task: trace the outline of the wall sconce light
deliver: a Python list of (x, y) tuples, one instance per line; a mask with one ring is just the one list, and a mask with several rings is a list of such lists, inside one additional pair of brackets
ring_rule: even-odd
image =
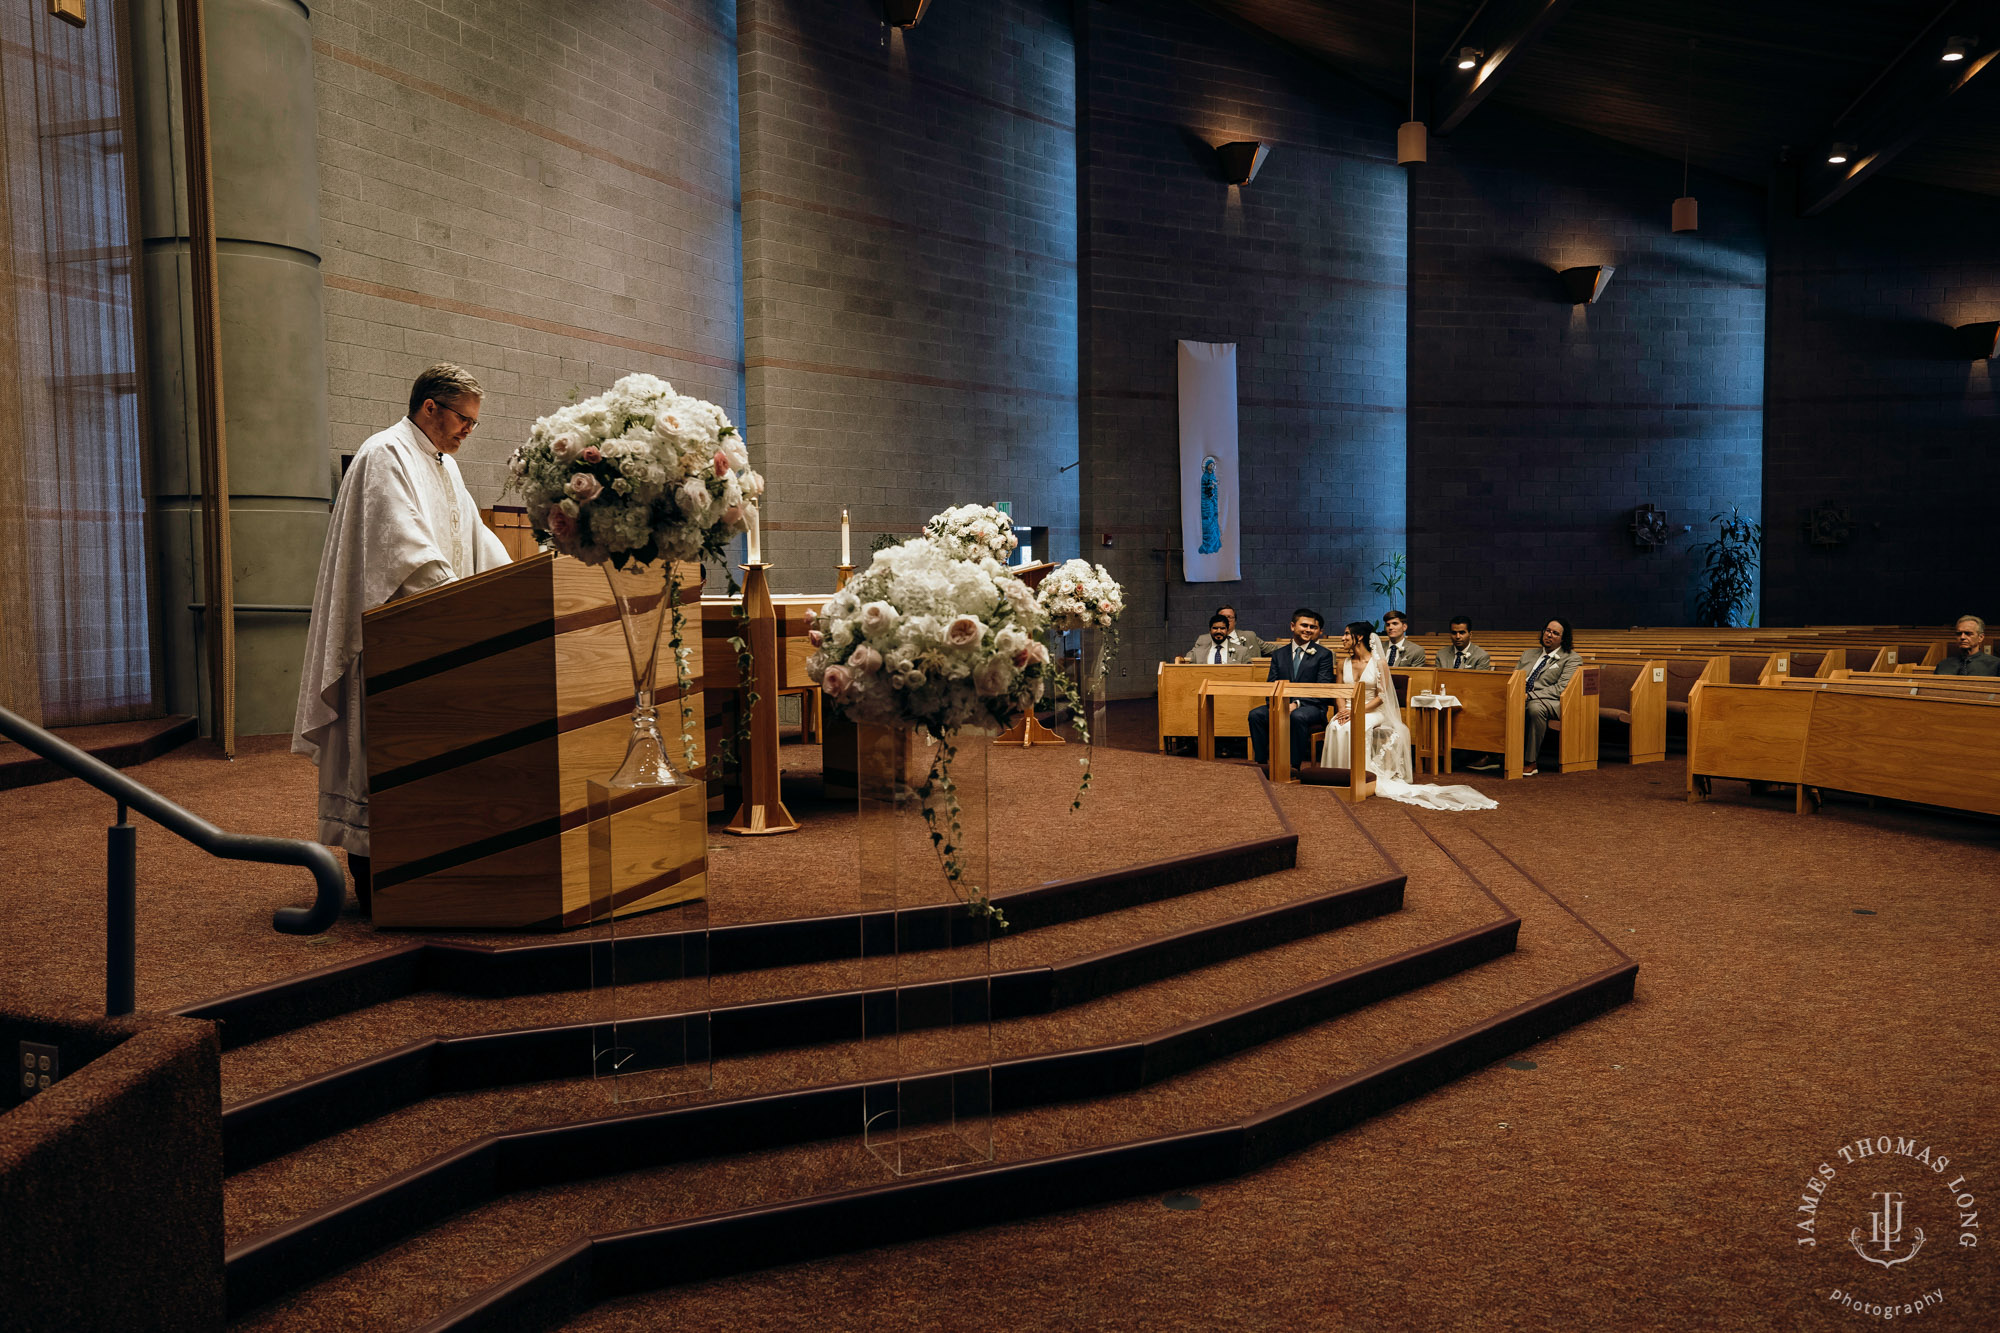
[(883, 0), (884, 21), (890, 26), (905, 29), (916, 27), (927, 10), (930, 0)]
[(48, 11), (52, 16), (80, 29), (86, 26), (86, 13), (85, 0), (48, 0)]
[(1972, 360), (1993, 359), (2000, 354), (2000, 321), (1985, 321), (1960, 326), (1957, 330), (1965, 354)]
[(1456, 63), (1458, 70), (1473, 70), (1484, 56), (1484, 51), (1470, 46), (1464, 46), (1459, 49)]
[(1970, 50), (1977, 45), (1978, 39), (1954, 36), (1949, 38), (1940, 57), (1943, 62), (1959, 62), (1965, 60)]
[(1693, 196), (1683, 196), (1673, 200), (1671, 218), (1671, 230), (1675, 233), (1688, 233), (1698, 231), (1698, 201)]
[(1602, 293), (1615, 271), (1615, 266), (1579, 266), (1560, 271), (1559, 275), (1565, 292), (1571, 304), (1594, 304)]
[(1255, 141), (1241, 141), (1222, 144), (1216, 150), (1218, 165), (1225, 181), (1231, 185), (1244, 185), (1253, 181), (1270, 151), (1268, 145)]
[(1846, 143), (1835, 143), (1830, 146), (1826, 160), (1830, 164), (1839, 165), (1848, 163), (1854, 150), (1854, 146)]

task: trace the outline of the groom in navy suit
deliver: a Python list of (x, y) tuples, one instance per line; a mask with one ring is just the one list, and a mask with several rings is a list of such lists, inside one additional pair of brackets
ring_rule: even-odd
[[(1334, 684), (1337, 680), (1332, 652), (1316, 643), (1322, 632), (1323, 618), (1311, 608), (1298, 608), (1291, 617), (1291, 640), (1271, 653), (1268, 681), (1298, 681)], [(1310, 734), (1324, 728), (1327, 716), (1324, 699), (1299, 699), (1290, 714), (1291, 757), (1294, 768), (1309, 756)], [(1261, 705), (1250, 711), (1248, 721), (1254, 758), (1261, 767), (1269, 764), (1269, 706)]]

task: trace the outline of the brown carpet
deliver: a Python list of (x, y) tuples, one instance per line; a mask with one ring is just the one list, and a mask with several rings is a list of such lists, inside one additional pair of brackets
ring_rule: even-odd
[[(1989, 823), (1834, 799), (1817, 818), (1727, 783), (1707, 805), (1685, 804), (1679, 763), (1516, 781), (1470, 778), (1503, 802), (1497, 811), (1447, 817), (1370, 801), (1351, 819), (1323, 789), (1280, 795), (1303, 840), (1301, 877), (1336, 861), (1352, 882), (1381, 866), (1354, 820), (1412, 873), (1409, 911), (1267, 957), (1274, 987), (1314, 966), (1332, 967), (1367, 930), (1384, 946), (1423, 925), (1443, 931), (1496, 913), (1467, 871), (1525, 919), (1519, 955), (1131, 1097), (1002, 1117), (995, 1134), (1005, 1156), (1211, 1121), (1294, 1090), (1307, 1073), (1358, 1067), (1417, 1032), (1465, 1023), (1601, 966), (1610, 953), (1542, 884), (1642, 964), (1636, 1002), (1528, 1051), (1533, 1068), (1493, 1067), (1245, 1179), (1201, 1188), (1191, 1211), (1150, 1198), (630, 1299), (576, 1321), (575, 1329), (706, 1328), (1817, 1329), (1877, 1322), (1830, 1303), (1827, 1293), (1944, 1290), (1943, 1304), (1910, 1317), (1926, 1328), (1974, 1330), (2000, 1326), (2000, 1270), (1990, 1249), (1958, 1245), (1958, 1214), (1931, 1190), (1911, 1189), (1907, 1217), (1930, 1237), (1921, 1256), (1893, 1274), (1863, 1264), (1844, 1243), (1884, 1183), (1835, 1154), (1859, 1135), (1907, 1136), (1949, 1157), (1981, 1198), (2000, 1177), (2000, 1005), (1987, 981), (2000, 937), (2000, 832)], [(789, 1196), (857, 1181), (854, 1145), (832, 1144), (545, 1193), (480, 1209), (248, 1322), (270, 1328), (409, 1327), (561, 1237), (681, 1216), (719, 1201)], [(177, 870), (157, 829), (141, 832), (141, 1006), (182, 1002), (381, 947), (381, 938), (353, 919), (313, 942), (274, 935), (267, 911), (308, 891), (258, 868)], [(0, 935), (27, 944), (0, 986), (49, 1000), (95, 998), (100, 980), (102, 831), (54, 808), (50, 787), (0, 796)], [(484, 1126), (568, 1118), (575, 1090), (547, 1085), (425, 1104), (325, 1145), (233, 1181), (232, 1231), (325, 1200)], [(140, 777), (235, 829), (309, 833), (311, 809), (275, 809), (274, 782), (295, 760), (254, 750), (229, 767), (187, 751), (147, 765)], [(1076, 1010), (1074, 1031), (1114, 1030), (1242, 995), (1249, 969), (1226, 965), (1171, 982)], [(1822, 1160), (1841, 1170), (1814, 1251), (1793, 1243), (1801, 1184)], [(1130, 779), (1170, 792), (1212, 767), (1162, 759)], [(431, 1030), (500, 1025), (437, 1008)], [(1220, 899), (1198, 894), (1160, 915), (1212, 911)], [(1120, 730), (1113, 737), (1150, 751), (1150, 722)], [(1107, 917), (1094, 929), (1140, 932), (1139, 924)], [(240, 1087), (278, 1075), (243, 1068)]]
[[(1707, 806), (1683, 803), (1681, 766), (1671, 763), (1509, 783), (1476, 778), (1503, 806), (1477, 816), (1415, 815), (1484, 874), (1495, 868), (1476, 840), (1488, 837), (1641, 963), (1637, 1001), (1530, 1050), (1531, 1069), (1495, 1066), (1248, 1178), (1199, 1189), (1200, 1207), (1184, 1211), (1149, 1198), (623, 1301), (569, 1325), (593, 1333), (693, 1325), (721, 1329), (932, 1329), (1844, 1329), (1883, 1324), (1828, 1301), (1836, 1289), (1872, 1300), (1942, 1288), (1943, 1303), (1907, 1317), (1914, 1327), (1971, 1331), (2000, 1328), (2000, 1255), (1958, 1245), (1959, 1212), (1935, 1189), (1911, 1190), (1906, 1225), (1926, 1227), (1928, 1247), (1895, 1275), (1862, 1263), (1845, 1242), (1885, 1183), (1835, 1153), (1861, 1135), (1907, 1135), (1950, 1157), (1982, 1199), (2000, 1175), (2000, 1004), (1987, 980), (2000, 938), (2000, 868), (1993, 825), (1838, 801), (1819, 817), (1792, 816), (1789, 798), (1751, 798), (1740, 785)], [(1793, 1243), (1802, 1183), (1823, 1160), (1852, 1181), (1809, 1251)], [(1523, 954), (1542, 946), (1527, 891), (1495, 886), (1524, 915)], [(1365, 821), (1388, 818), (1386, 802), (1367, 803)]]

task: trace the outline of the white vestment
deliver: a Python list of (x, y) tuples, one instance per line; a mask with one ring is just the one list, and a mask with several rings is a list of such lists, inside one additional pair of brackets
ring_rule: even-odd
[(387, 601), (510, 562), (504, 546), (485, 526), (452, 458), (442, 454), (408, 417), (368, 439), (353, 457), (334, 504), (318, 575), (296, 714), (292, 751), (311, 757), (320, 769), (319, 841), (364, 856), (368, 854), (368, 774), (360, 662), (363, 613)]

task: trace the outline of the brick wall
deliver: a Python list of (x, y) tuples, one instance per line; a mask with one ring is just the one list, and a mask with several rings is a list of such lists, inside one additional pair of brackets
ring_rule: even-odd
[[(1713, 535), (1710, 515), (1735, 503), (1754, 516), (1759, 509), (1765, 291), (1762, 193), (1696, 174), (1702, 226), (1693, 236), (1670, 232), (1670, 207), (1681, 186), (1679, 167), (1535, 125), (1488, 105), (1449, 139), (1432, 137), (1429, 163), (1412, 169), (1410, 204), (1410, 601), (1418, 630), (1437, 630), (1454, 613), (1494, 626), (1524, 626), (1558, 614), (1584, 626), (1690, 624), (1695, 544)], [(1651, 551), (1638, 549), (1629, 530), (1631, 511), (1651, 502), (1695, 530)], [(1617, 272), (1595, 306), (1572, 306), (1560, 293), (1557, 269), (1586, 264), (1614, 264)]]
[(778, 588), (804, 590), (831, 586), (841, 508), (851, 509), (858, 565), (874, 533), (914, 534), (929, 515), (950, 504), (1011, 499), (1020, 522), (1052, 526), (1060, 554), (1075, 551), (1076, 475), (1059, 471), (1077, 458), (1075, 111), (1074, 51), (1067, 0), (1001, 0), (940, 4), (909, 32), (886, 29), (877, 0), (742, 0), (739, 4), (745, 339), (750, 434), (773, 485), (765, 516)]
[[(1368, 611), (1371, 567), (1404, 545), (1405, 180), (1393, 160), (1397, 109), (1188, 4), (1111, 5), (1081, 4), (1085, 27), (1082, 132), (1086, 230), (1084, 339), (1086, 544), (1129, 588), (1115, 694), (1151, 691), (1151, 662), (1186, 648), (1217, 604), (1233, 600), (1247, 626), (1278, 636), (1293, 606), (1313, 603), (1334, 623)], [(1179, 576), (1179, 511), (1176, 340), (1237, 343), (1243, 534), (1241, 583), (1188, 585)], [(1211, 146), (1251, 138), (1271, 144), (1269, 159), (1250, 186), (1230, 188), (1217, 175)]]
[[(2000, 562), (1994, 558), (1988, 511), (2000, 488), (2000, 371), (1959, 351), (1951, 330), (1958, 325), (2000, 318), (2000, 203), (1892, 181), (1874, 181), (1814, 219), (1792, 219), (1785, 199), (1774, 222), (1771, 267), (1770, 393), (1765, 435), (1766, 606), (1770, 623), (1865, 621), (1940, 623), (1969, 612), (2000, 621)], [(1843, 545), (1813, 545), (1804, 534), (1807, 511), (1821, 505), (1847, 510), (1853, 531)]]
[(733, 0), (608, 0), (585, 7), (528, 0), (323, 0), (313, 5), (332, 440), (341, 452), (401, 417), (414, 374), (440, 358), (466, 364), (487, 388), (480, 427), (459, 458), (478, 502), (492, 504), (504, 480), (504, 460), (537, 416), (633, 371), (649, 371), (741, 418), (735, 16)]

